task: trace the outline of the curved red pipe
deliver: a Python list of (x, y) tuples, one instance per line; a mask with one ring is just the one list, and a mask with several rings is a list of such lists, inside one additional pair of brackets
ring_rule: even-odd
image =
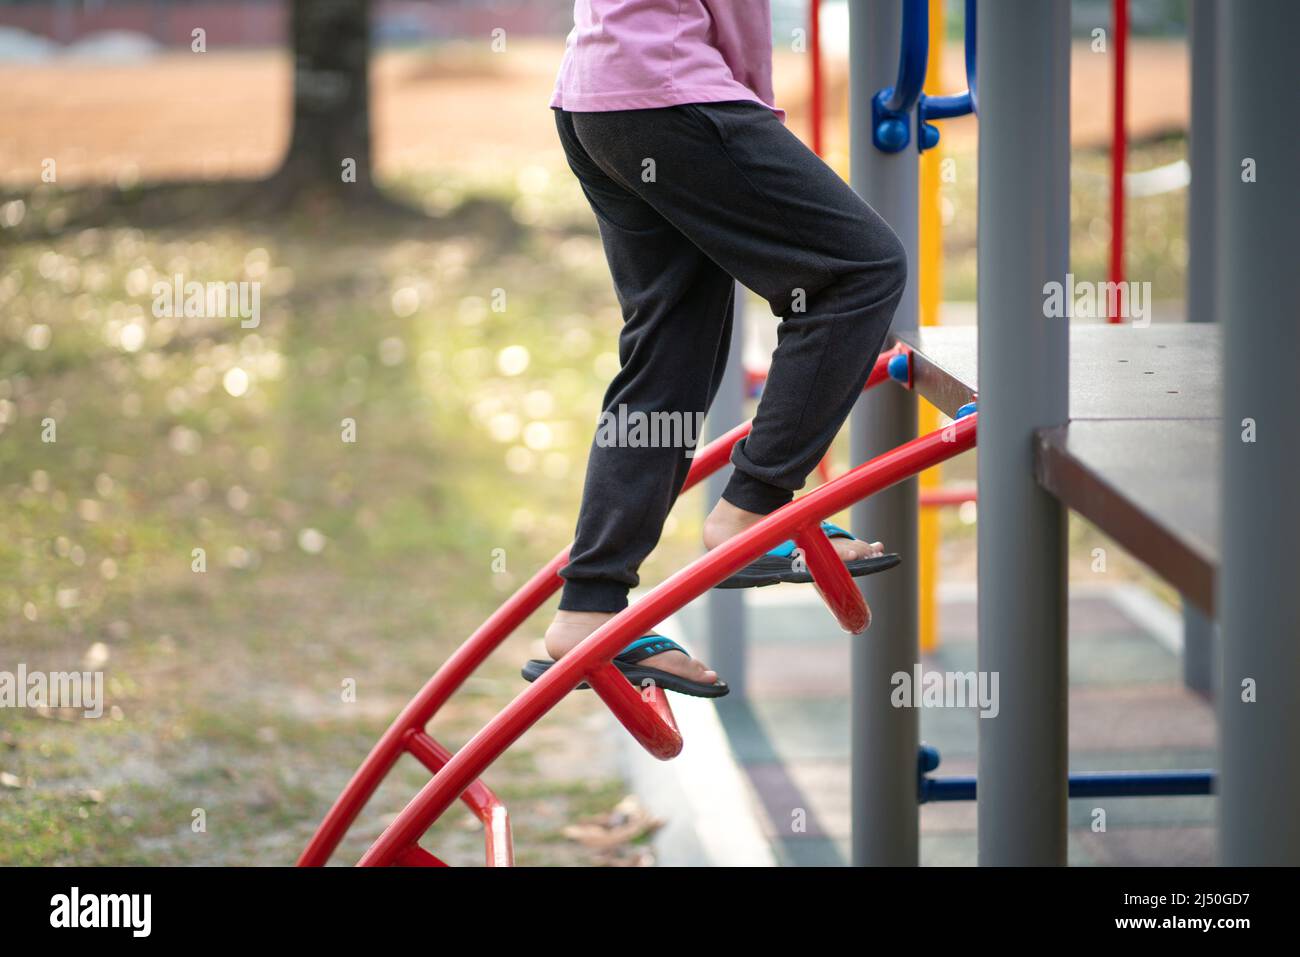
[(384, 866), (396, 862), (501, 753), (564, 698), (572, 689), (610, 660), (632, 639), (643, 634), (760, 555), (801, 529), (976, 445), (977, 411), (945, 428), (913, 440), (875, 458), (766, 517), (750, 529), (697, 559), (597, 630), (528, 687), (453, 756), (404, 809), (362, 857), (360, 866)]
[[(546, 564), (480, 626), (436, 672), (396, 718), (359, 767), (332, 806), (298, 860), (298, 866), (324, 866), (368, 800), (409, 745), (409, 734), (422, 730), (443, 705), (492, 652), (560, 588), (563, 582), (558, 573), (568, 561), (567, 546)], [(750, 431), (750, 422), (736, 426), (695, 454), (682, 490), (686, 491), (728, 463), (732, 447)], [(874, 364), (865, 388), (873, 387), (888, 378), (888, 361), (902, 350), (896, 347), (881, 353)]]

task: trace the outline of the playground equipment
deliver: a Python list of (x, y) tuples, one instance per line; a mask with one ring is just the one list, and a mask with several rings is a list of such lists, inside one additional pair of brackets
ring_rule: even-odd
[[(1124, 277), (1125, 192), (1124, 172), (1127, 149), (1126, 106), (1127, 76), (1127, 44), (1129, 28), (1128, 0), (1112, 0), (1113, 67), (1110, 216), (1109, 282), (1120, 283)], [(1107, 317), (1111, 323), (1119, 323), (1123, 318), (1116, 311)]]
[(810, 77), (810, 146), (815, 153), (820, 156), (824, 155), (823, 143), (824, 129), (824, 81), (821, 58), (821, 35), (820, 0), (809, 0), (809, 55)]
[[(1264, 708), (1242, 698), (1253, 672), (1289, 673), (1298, 664), (1296, 562), (1271, 544), (1268, 514), (1294, 535), (1300, 514), (1286, 489), (1300, 466), (1294, 443), (1281, 437), (1263, 456), (1241, 440), (1248, 409), (1291, 409), (1298, 401), (1295, 378), (1270, 350), (1298, 345), (1294, 321), (1281, 319), (1287, 220), (1297, 205), (1291, 192), (1242, 189), (1242, 165), (1294, 156), (1294, 134), (1267, 123), (1260, 99), (1285, 75), (1290, 54), (1276, 35), (1296, 27), (1294, 4), (1218, 5), (1211, 0), (1193, 6), (1193, 156), (1202, 155), (1191, 182), (1193, 280), (1202, 294), (1189, 296), (1189, 309), (1225, 325), (1222, 338), (1209, 322), (1144, 330), (1107, 326), (1070, 329), (1043, 316), (1043, 286), (1068, 272), (1069, 144), (1069, 4), (1003, 2), (980, 5), (980, 190), (978, 345), (973, 330), (902, 331), (899, 339), (913, 344), (913, 389), (942, 404), (962, 389), (980, 388), (979, 670), (1000, 673), (1002, 710), (997, 720), (979, 722), (978, 859), (987, 864), (1056, 864), (1065, 862), (1065, 801), (1073, 794), (1151, 794), (1212, 786), (1219, 796), (1220, 858), (1226, 863), (1297, 863), (1300, 835), (1283, 820), (1286, 791), (1300, 782), (1300, 710), (1288, 694)], [(1187, 603), (1222, 626), (1220, 769), (1162, 776), (1072, 777), (1066, 767), (1065, 508), (1086, 516), (1180, 589)], [(914, 808), (900, 807), (896, 783), (905, 755), (917, 760), (907, 716), (868, 711), (874, 743), (854, 780), (863, 795), (854, 858), (863, 863), (915, 863)], [(861, 166), (864, 194), (892, 223), (913, 204), (913, 193), (897, 193), (899, 155), (870, 151)], [(873, 599), (879, 617), (872, 648), (893, 642), (899, 662), (915, 651), (910, 627), (882, 634), (888, 604)], [(864, 2), (854, 6), (868, 30), (889, 29), (893, 8)], [(937, 779), (920, 793), (974, 797), (974, 781)], [(855, 679), (880, 682), (885, 672), (867, 668)], [(1231, 222), (1203, 229), (1215, 209)], [(1133, 363), (1133, 375), (1120, 375), (1120, 361)]]
[[(1213, 793), (1216, 775), (1210, 770), (1188, 771), (1124, 772), (1107, 772), (1070, 774), (1068, 782), (1069, 798), (1140, 797), (1206, 795)], [(974, 776), (931, 778), (928, 773), (938, 768), (940, 761), (939, 751), (923, 745), (918, 756), (918, 799), (920, 803), (975, 800), (977, 796), (977, 782)]]
[[(920, 803), (976, 798), (974, 778), (933, 778), (938, 753), (920, 748), (916, 710), (889, 705), (890, 676), (918, 662), (916, 474), (974, 447), (980, 411), (979, 670), (1000, 674), (1000, 716), (979, 723), (978, 839), (980, 864), (1062, 864), (1066, 858), (1066, 801), (1072, 796), (1219, 794), (1220, 858), (1228, 864), (1300, 863), (1300, 835), (1289, 803), (1300, 786), (1300, 700), (1284, 683), (1300, 671), (1300, 572), (1293, 544), (1300, 538), (1300, 501), (1293, 494), (1300, 452), (1287, 423), (1300, 402), (1300, 383), (1291, 367), (1300, 348), (1300, 327), (1284, 294), (1300, 201), (1282, 172), (1294, 165), (1294, 131), (1274, 119), (1271, 92), (1287, 83), (1300, 8), (1283, 0), (1216, 7), (1214, 0), (1194, 0), (1194, 30), (1218, 17), (1218, 43), (1193, 43), (1193, 117), (1209, 111), (1219, 149), (1193, 179), (1191, 249), (1223, 329), (1199, 322), (1138, 337), (1132, 327), (1079, 327), (1044, 316), (1043, 285), (1063, 280), (1069, 269), (1069, 3), (1064, 0), (1002, 0), (981, 5), (978, 39), (980, 135), (979, 336), (971, 329), (919, 329), (917, 293), (911, 283), (898, 310), (893, 344), (877, 360), (851, 424), (851, 458), (863, 464), (798, 499), (677, 573), (602, 627), (531, 685), (454, 755), (437, 743), (425, 727), (477, 665), (561, 586), (562, 551), (496, 611), (436, 673), (382, 737), (323, 821), (298, 863), (323, 865), (398, 757), (411, 752), (434, 775), (360, 860), (363, 865), (441, 865), (418, 840), (458, 797), (484, 822), (489, 865), (512, 862), (507, 811), (480, 778), (497, 756), (585, 680), (641, 745), (663, 760), (684, 746), (663, 691), (633, 688), (609, 662), (621, 648), (781, 541), (794, 537), (830, 612), (848, 632), (873, 631), (851, 643), (853, 861), (860, 864), (916, 864)], [(1222, 630), (1220, 769), (1071, 775), (1067, 769), (1066, 508), (1086, 516), (1148, 563)], [(913, 0), (851, 0), (853, 182), (916, 256), (918, 228), (916, 153), (869, 147), (883, 124), (886, 148), (912, 129), (899, 111), (916, 86), (914, 64), (903, 71), (896, 46), (922, 6)], [(897, 570), (854, 583), (819, 528), (820, 521), (851, 505), (853, 527), (871, 530), (905, 558)], [(749, 426), (742, 423), (695, 455), (687, 488), (720, 469)], [(918, 438), (916, 394), (956, 419)], [(1222, 103), (1204, 84), (1210, 55), (1223, 90)], [(1204, 150), (1209, 126), (1195, 122), (1192, 151)], [(1245, 159), (1261, 178), (1241, 178)], [(1122, 377), (1121, 361), (1143, 367)], [(876, 389), (888, 377), (905, 388)], [(1260, 433), (1244, 443), (1246, 422)]]
[[(967, 0), (965, 11), (965, 54), (968, 89), (955, 97), (926, 94), (924, 90), (940, 86), (943, 39), (944, 0), (928, 0), (928, 20), (914, 7), (903, 29), (914, 33), (903, 45), (913, 58), (906, 66), (900, 61), (900, 72), (909, 88), (914, 88), (916, 73), (923, 74), (922, 91), (916, 97), (918, 151), (922, 152), (920, 194), (919, 253), (915, 274), (919, 287), (920, 324), (938, 325), (941, 294), (942, 229), (940, 210), (939, 155), (932, 149), (938, 144), (938, 131), (928, 120), (967, 115), (975, 111), (975, 38), (976, 12), (974, 0)], [(919, 480), (919, 585), (921, 649), (930, 652), (937, 648), (937, 593), (940, 528), (936, 509), (961, 505), (978, 500), (974, 487), (942, 487), (940, 467), (923, 472)], [(809, 0), (810, 145), (818, 155), (823, 155), (824, 125), (824, 86), (821, 65), (820, 0)], [(733, 609), (719, 608), (728, 600), (712, 597), (709, 612), (718, 612), (718, 630), (736, 636), (727, 645), (743, 645), (744, 618)], [(745, 395), (757, 399), (767, 376), (765, 370), (745, 369)], [(919, 428), (924, 433), (938, 428), (938, 416), (932, 406), (919, 409)], [(832, 478), (830, 452), (818, 465), (818, 478), (824, 482)], [(741, 674), (743, 654), (731, 650), (727, 663), (735, 666), (731, 673)], [(928, 56), (919, 64), (914, 51), (926, 40), (921, 33), (928, 32)], [(743, 309), (736, 318), (743, 329)], [(904, 95), (911, 100), (914, 89)]]
[[(417, 844), (420, 837), (459, 796), (485, 824), (487, 864), (510, 865), (512, 854), (508, 815), (503, 805), (479, 778), (499, 754), (585, 680), (647, 752), (664, 761), (676, 756), (683, 746), (665, 692), (654, 687), (634, 688), (610, 661), (626, 645), (780, 542), (792, 537), (801, 550), (818, 591), (843, 630), (857, 635), (870, 625), (870, 608), (818, 524), (856, 501), (975, 446), (977, 413), (973, 408), (950, 427), (901, 445), (780, 509), (748, 531), (699, 558), (596, 631), (527, 688), (453, 756), (426, 732), (426, 725), (479, 664), (563, 584), (558, 572), (567, 561), (567, 549), (555, 557), (486, 621), (438, 671), (389, 728), (337, 800), (299, 860), (300, 865), (324, 865), (377, 786), (404, 752), (412, 753), (435, 775), (361, 859), (361, 865), (438, 866), (443, 862)], [(684, 490), (726, 465), (733, 445), (749, 432), (746, 422), (696, 454)], [(864, 388), (869, 389), (890, 378), (890, 362), (908, 353), (898, 345), (879, 356)], [(906, 387), (909, 377), (895, 372), (894, 378)]]
[(930, 121), (967, 115), (976, 111), (977, 9), (975, 0), (965, 0), (965, 52), (968, 89), (960, 94), (949, 96), (928, 96), (923, 92), (930, 49), (930, 15), (926, 0), (904, 0), (901, 45), (897, 78), (894, 85), (879, 91), (872, 98), (873, 146), (886, 153), (900, 153), (911, 141), (909, 123), (915, 114), (916, 131), (915, 142), (919, 153), (933, 148), (939, 143), (939, 130)]

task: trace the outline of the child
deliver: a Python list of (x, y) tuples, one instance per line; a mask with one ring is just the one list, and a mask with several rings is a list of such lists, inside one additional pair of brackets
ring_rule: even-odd
[[(855, 403), (882, 345), (906, 281), (905, 251), (892, 230), (843, 180), (785, 128), (772, 92), (769, 0), (575, 0), (575, 19), (551, 104), (567, 159), (594, 211), (624, 319), (619, 345), (621, 368), (603, 398), (606, 415), (672, 413), (694, 421), (708, 410), (724, 370), (732, 324), (734, 280), (762, 296), (781, 320), (768, 378), (750, 433), (732, 452), (733, 474), (703, 528), (704, 545), (712, 549), (790, 501), (824, 454)], [(606, 441), (599, 432), (590, 453), (583, 498), (558, 613), (545, 634), (546, 650), (557, 660), (623, 608), (688, 471), (688, 449)], [(726, 683), (670, 640), (648, 635), (627, 648), (614, 662), (637, 685), (647, 678), (668, 689), (703, 696), (726, 694)], [(855, 575), (880, 569), (883, 548), (831, 527), (832, 543)], [(534, 660), (524, 672), (533, 680), (551, 663)]]

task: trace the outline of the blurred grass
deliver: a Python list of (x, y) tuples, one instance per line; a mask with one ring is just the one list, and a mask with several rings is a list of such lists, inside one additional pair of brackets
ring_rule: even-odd
[[(1155, 299), (1180, 301), (1184, 298), (1187, 253), (1186, 236), (1186, 190), (1179, 190), (1155, 196), (1129, 198), (1126, 205), (1125, 231), (1126, 279), (1151, 283)], [(1078, 281), (1106, 281), (1110, 242), (1109, 153), (1103, 149), (1074, 150), (1071, 166), (1071, 237), (1070, 266)], [(976, 297), (976, 234), (978, 219), (977, 158), (974, 147), (952, 152), (952, 176), (942, 184), (942, 214), (944, 218), (944, 301), (973, 301)], [(1186, 158), (1187, 140), (1179, 134), (1131, 144), (1126, 166), (1130, 172), (1143, 171)]]
[[(595, 231), (572, 183), (530, 166), (509, 182), (403, 181), (396, 189), (446, 217), (391, 229), (297, 220), (249, 225), (221, 219), (204, 229), (107, 225), (89, 230), (59, 230), (85, 198), (41, 188), (17, 197), (23, 220), (6, 232), (0, 283), (0, 645), (2, 670), (103, 669), (107, 685), (105, 717), (87, 721), (67, 711), (0, 709), (0, 864), (290, 863), (338, 790), (394, 714), (466, 635), (570, 536), (591, 422), (613, 365), (618, 318)], [(575, 743), (567, 735), (596, 711), (590, 698), (576, 695), (487, 777), (513, 804), (522, 863), (590, 863), (605, 858), (557, 836), (560, 822), (614, 807), (621, 787), (589, 721)], [(228, 318), (157, 318), (152, 311), (152, 284), (180, 272), (188, 280), (261, 282), (261, 322), (255, 329)], [(537, 629), (532, 626), (502, 651), (435, 723), (434, 733), (454, 748), (520, 689), (517, 667)], [(340, 854), (353, 860), (428, 776), (410, 761), (377, 796)], [(478, 862), (482, 841), (455, 810), (436, 828), (429, 846), (455, 862)], [(196, 807), (207, 813), (206, 834), (190, 828)], [(206, 572), (190, 570), (198, 548), (206, 552)], [(356, 703), (341, 700), (345, 681), (356, 683)], [(342, 441), (348, 419), (355, 421), (356, 443)], [(41, 441), (45, 421), (54, 422), (55, 442)]]

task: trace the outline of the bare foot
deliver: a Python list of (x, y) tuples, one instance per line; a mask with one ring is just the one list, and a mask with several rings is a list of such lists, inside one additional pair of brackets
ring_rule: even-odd
[[(706, 548), (711, 550), (756, 524), (767, 516), (743, 510), (724, 500), (720, 499), (706, 519), (703, 528), (703, 541)], [(882, 542), (869, 543), (855, 539), (831, 538), (830, 542), (842, 560), (849, 561), (856, 559), (878, 557), (884, 554)]]
[[(577, 612), (561, 610), (557, 612), (544, 637), (546, 652), (557, 661), (616, 614), (607, 612)], [(638, 662), (638, 666), (658, 669), (689, 680), (706, 684), (714, 684), (717, 680), (717, 674), (702, 663), (678, 651), (667, 651)]]

